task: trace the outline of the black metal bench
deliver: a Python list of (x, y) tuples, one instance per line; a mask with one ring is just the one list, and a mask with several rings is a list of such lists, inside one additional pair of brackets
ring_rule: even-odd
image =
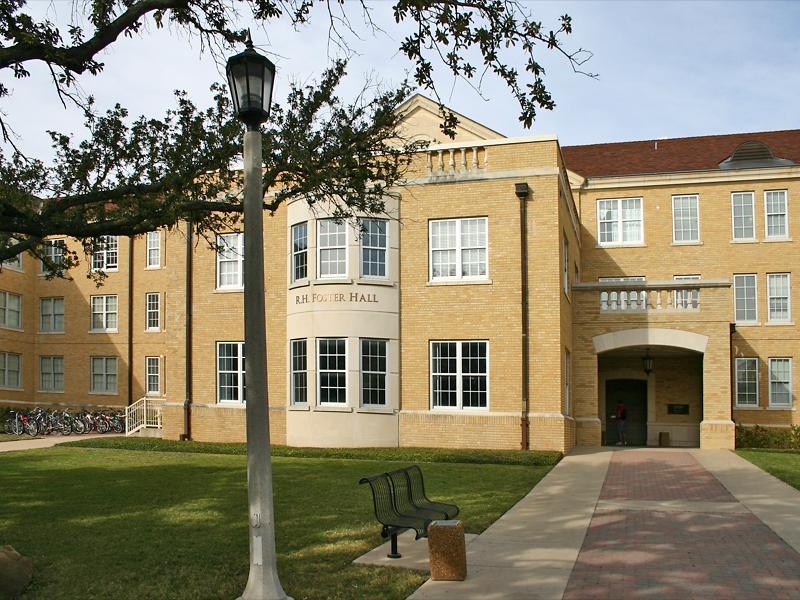
[(390, 537), (391, 543), (389, 558), (401, 558), (397, 546), (397, 535), (408, 529), (413, 529), (416, 533), (415, 540), (427, 536), (428, 525), (434, 520), (452, 518), (460, 512), (456, 505), (430, 501), (425, 494), (421, 470), (416, 464), (402, 469), (360, 479), (359, 484), (368, 483), (372, 491), (376, 518), (382, 525), (381, 537)]

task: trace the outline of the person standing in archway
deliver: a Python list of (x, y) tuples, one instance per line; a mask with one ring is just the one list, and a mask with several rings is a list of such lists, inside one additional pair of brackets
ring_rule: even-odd
[(615, 408), (615, 415), (618, 437), (617, 445), (627, 445), (625, 430), (627, 415), (626, 407), (622, 402), (618, 402)]

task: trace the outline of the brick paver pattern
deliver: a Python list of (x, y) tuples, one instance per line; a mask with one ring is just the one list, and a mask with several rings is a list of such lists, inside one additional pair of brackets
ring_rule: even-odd
[[(800, 600), (800, 555), (751, 513), (731, 514), (714, 513), (714, 500), (709, 500), (709, 512), (654, 511), (650, 510), (596, 510), (565, 592), (564, 600), (655, 599), (680, 600)], [(614, 455), (603, 492), (609, 500), (686, 500), (701, 502), (709, 498), (736, 501), (692, 456), (684, 453), (644, 451), (623, 451)], [(654, 493), (647, 493), (645, 481), (650, 478)], [(624, 493), (623, 480), (631, 484), (631, 494)], [(661, 482), (659, 472), (663, 470), (666, 479)], [(680, 498), (681, 487), (686, 495)]]

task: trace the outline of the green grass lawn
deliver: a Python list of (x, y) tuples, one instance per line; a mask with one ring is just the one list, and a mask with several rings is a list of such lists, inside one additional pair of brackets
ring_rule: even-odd
[(797, 489), (800, 490), (800, 451), (786, 450), (758, 449), (741, 449), (736, 451), (737, 454), (776, 477)]
[[(9, 544), (34, 559), (34, 582), (23, 599), (233, 599), (244, 590), (248, 569), (246, 458), (239, 455), (63, 447), (0, 455), (0, 545)], [(410, 462), (332, 458), (299, 458), (278, 456), (273, 459), (279, 571), (285, 589), (296, 599), (402, 599), (427, 579), (424, 573), (409, 570), (351, 565), (353, 559), (381, 543), (369, 489), (356, 483), (362, 477)], [(444, 463), (432, 462), (423, 465), (429, 496), (459, 504), (467, 531), (478, 533), (499, 517), (545, 475), (551, 466)], [(426, 458), (435, 459), (437, 451), (427, 451)], [(442, 456), (452, 458), (453, 452), (442, 452)]]

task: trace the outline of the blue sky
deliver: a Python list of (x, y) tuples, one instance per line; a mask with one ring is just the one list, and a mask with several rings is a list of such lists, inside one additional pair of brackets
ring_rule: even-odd
[[(524, 5), (547, 25), (557, 25), (557, 16), (566, 12), (573, 17), (574, 33), (565, 39), (567, 49), (588, 48), (595, 55), (584, 67), (599, 75), (595, 80), (573, 73), (564, 59), (542, 48), (541, 61), (547, 69), (546, 82), (556, 101), (555, 111), (542, 111), (529, 132), (517, 121), (518, 107), (500, 82), (490, 77), (484, 83), (483, 98), (463, 83), (455, 82), (442, 73), (438, 80), (443, 99), (454, 109), (505, 134), (556, 133), (563, 145), (750, 131), (800, 128), (798, 109), (800, 94), (800, 2), (545, 2)], [(82, 88), (96, 97), (100, 108), (120, 102), (134, 114), (162, 115), (174, 89), (186, 89), (201, 108), (209, 103), (208, 85), (223, 80), (221, 65), (194, 40), (179, 32), (149, 28), (138, 37), (121, 40), (101, 57), (107, 66), (99, 77), (81, 77)], [(49, 144), (45, 129), (79, 133), (81, 120), (75, 110), (63, 110), (42, 66), (31, 67), (34, 77), (22, 80), (2, 79), (15, 90), (13, 96), (1, 105), (20, 136), (20, 145), (32, 154), (47, 155)], [(287, 80), (304, 82), (314, 78), (338, 51), (327, 44), (327, 20), (319, 9), (309, 26), (297, 32), (283, 22), (253, 27), (254, 42), (263, 50), (271, 52), (278, 67), (277, 100), (285, 93)], [(403, 36), (391, 18), (390, 1), (372, 3), (373, 15), (386, 33), (362, 34), (362, 40), (351, 39), (352, 58), (342, 97), (355, 93), (367, 77), (391, 85), (401, 81), (411, 66), (396, 50)], [(68, 18), (71, 2), (33, 2), (30, 10), (60, 20)]]

